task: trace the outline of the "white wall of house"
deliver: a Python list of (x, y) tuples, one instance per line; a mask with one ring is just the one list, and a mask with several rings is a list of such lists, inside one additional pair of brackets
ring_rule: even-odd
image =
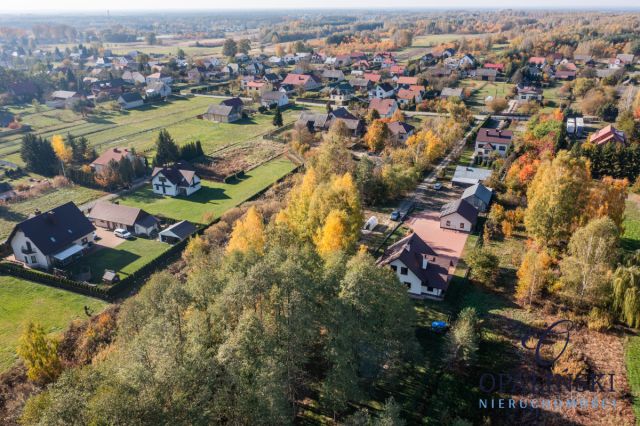
[(198, 176), (194, 176), (194, 180), (192, 185), (188, 187), (186, 187), (186, 195), (188, 196), (199, 190), (201, 187), (201, 181), (199, 177)]
[(135, 225), (134, 223), (134, 231), (136, 235), (145, 235), (150, 236), (154, 231), (158, 231), (158, 227), (157, 224), (147, 228), (140, 225), (136, 223)]
[[(44, 255), (36, 245), (21, 231), (17, 231), (11, 241), (11, 246), (16, 260), (22, 262), (31, 267), (43, 269), (50, 269), (53, 265), (53, 257)], [(86, 246), (90, 242), (94, 242), (94, 235), (92, 230), (92, 232), (73, 241), (69, 246), (74, 245), (82, 245)], [(28, 243), (30, 243), (32, 253), (24, 254), (23, 250), (28, 248)]]
[[(11, 246), (16, 260), (23, 262), (29, 266), (43, 269), (47, 269), (51, 266), (50, 259), (41, 252), (29, 238), (21, 231), (18, 230), (11, 241)], [(32, 253), (26, 254), (22, 253), (23, 249), (27, 250), (30, 243)]]
[(123, 109), (130, 109), (140, 107), (144, 105), (144, 101), (141, 99), (139, 100), (131, 102), (120, 101), (118, 101)]
[[(408, 268), (405, 265), (401, 260), (395, 260), (389, 264), (392, 269), (396, 269), (395, 271), (396, 275), (402, 284), (407, 287), (409, 293), (417, 295), (420, 295), (422, 291), (422, 281)], [(406, 275), (402, 273), (406, 271)]]
[(159, 173), (153, 177), (152, 182), (152, 188), (153, 192), (160, 195), (175, 196), (177, 195), (177, 186), (172, 183), (161, 174), (163, 173)]
[(445, 229), (449, 229), (458, 231), (469, 232), (471, 231), (472, 224), (458, 213), (453, 213), (446, 216), (440, 218), (440, 227)]
[(511, 144), (507, 143), (506, 144), (500, 143), (490, 143), (493, 148), (492, 150), (486, 148), (486, 143), (476, 141), (476, 145), (475, 148), (477, 156), (483, 157), (487, 157), (494, 153), (502, 157), (505, 157)]

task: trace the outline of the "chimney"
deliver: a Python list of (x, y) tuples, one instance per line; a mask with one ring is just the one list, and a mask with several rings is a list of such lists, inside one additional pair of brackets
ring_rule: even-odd
[(120, 151), (118, 147), (117, 147), (112, 150), (116, 153), (119, 153)]
[(41, 214), (42, 213), (40, 209), (35, 209), (34, 214), (35, 216), (36, 214), (36, 216)]

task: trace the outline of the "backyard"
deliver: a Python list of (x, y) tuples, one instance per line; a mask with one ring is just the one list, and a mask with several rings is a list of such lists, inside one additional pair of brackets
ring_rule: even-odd
[(122, 204), (139, 207), (152, 214), (172, 218), (178, 220), (188, 220), (195, 223), (208, 223), (218, 218), (227, 210), (240, 204), (266, 188), (290, 172), (295, 168), (295, 164), (286, 159), (279, 158), (268, 162), (246, 173), (244, 177), (234, 182), (225, 183), (203, 180), (201, 189), (188, 197), (165, 197), (155, 194), (149, 186), (143, 188), (120, 198)]
[(142, 238), (137, 238), (125, 241), (115, 247), (104, 247), (80, 259), (71, 265), (70, 270), (73, 275), (88, 270), (91, 272), (91, 277), (90, 282), (96, 283), (100, 283), (105, 269), (113, 270), (119, 274), (122, 280), (139, 269), (168, 249), (170, 245), (154, 240), (150, 240)]
[(100, 300), (16, 278), (7, 276), (0, 276), (0, 340), (0, 373), (11, 366), (16, 360), (15, 352), (19, 337), (28, 322), (32, 321), (40, 323), (48, 333), (57, 333), (65, 330), (71, 320), (86, 318), (84, 307), (86, 306), (94, 313), (100, 312), (107, 304)]

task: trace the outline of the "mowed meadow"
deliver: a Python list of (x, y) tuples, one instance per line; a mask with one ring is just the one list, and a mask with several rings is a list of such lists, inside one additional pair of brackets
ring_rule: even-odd
[[(212, 104), (219, 104), (222, 99), (206, 97), (172, 97), (169, 101), (146, 105), (137, 109), (126, 111), (110, 111), (102, 110), (85, 118), (69, 110), (60, 110), (43, 107), (39, 112), (31, 107), (11, 109), (20, 114), (22, 123), (30, 126), (35, 134), (47, 138), (57, 134), (64, 135), (85, 136), (89, 142), (99, 153), (111, 147), (120, 146), (134, 147), (140, 153), (152, 152), (158, 131), (166, 127), (178, 145), (200, 140), (206, 154), (232, 144), (249, 141), (256, 139), (274, 129), (272, 122), (273, 114), (258, 114), (234, 123), (216, 123), (196, 118)], [(3, 136), (0, 132), (0, 159), (23, 165), (20, 155), (22, 135), (16, 134)], [(291, 108), (283, 112), (283, 123), (287, 124), (296, 120), (300, 112), (299, 108)]]

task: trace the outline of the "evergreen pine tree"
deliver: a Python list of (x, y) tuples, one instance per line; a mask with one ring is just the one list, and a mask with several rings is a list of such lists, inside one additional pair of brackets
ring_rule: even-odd
[(277, 107), (275, 113), (273, 120), (273, 125), (277, 127), (282, 127), (283, 125), (283, 121), (282, 114), (279, 107)]
[(154, 160), (154, 165), (160, 166), (177, 161), (179, 159), (180, 155), (179, 149), (170, 135), (166, 129), (160, 131), (156, 144), (156, 154)]

